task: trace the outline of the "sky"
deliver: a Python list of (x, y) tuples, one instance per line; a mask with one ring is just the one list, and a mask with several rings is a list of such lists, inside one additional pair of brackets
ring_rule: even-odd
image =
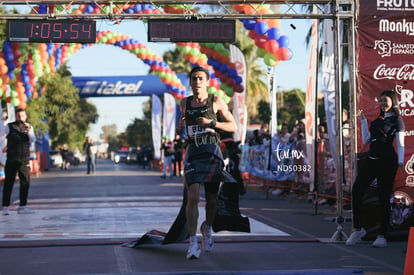
[[(111, 45), (93, 45), (95, 46), (84, 48), (74, 54), (68, 59), (68, 64), (73, 76), (100, 76), (133, 75), (143, 75), (147, 74), (149, 67), (136, 57), (127, 51)], [(309, 52), (305, 44), (305, 38), (309, 28), (310, 20), (304, 19), (283, 19), (281, 28), (285, 34), (289, 39), (289, 47), (293, 53), (292, 59), (281, 63), (275, 67), (276, 83), (278, 90), (287, 90), (298, 88), (305, 91), (307, 76), (307, 69), (309, 56)], [(141, 96), (139, 97), (114, 97), (90, 98), (87, 100), (97, 106), (99, 117), (98, 122), (92, 126), (88, 134), (97, 139), (102, 132), (102, 127), (105, 125), (116, 124), (120, 134), (134, 119), (143, 117), (142, 108), (143, 103), (148, 100), (148, 97)], [(134, 39), (146, 45), (160, 56), (166, 51), (174, 49), (175, 45), (171, 43), (155, 43), (147, 42), (147, 34), (146, 25), (140, 20), (121, 22), (119, 25), (109, 21), (97, 22), (97, 29), (100, 31), (109, 30), (130, 36)], [(296, 28), (290, 27), (292, 23)]]

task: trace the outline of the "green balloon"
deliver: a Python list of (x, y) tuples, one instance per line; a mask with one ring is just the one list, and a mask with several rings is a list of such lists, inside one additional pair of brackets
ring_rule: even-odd
[(192, 48), (189, 46), (184, 46), (182, 51), (184, 52), (182, 53), (189, 54), (191, 52)]
[(198, 49), (194, 48), (192, 48), (190, 52), (191, 55), (195, 56), (199, 53)]
[(266, 53), (267, 53), (265, 49), (261, 48), (258, 48), (256, 52), (259, 57), (264, 57)]
[(11, 102), (13, 106), (18, 106), (20, 104), (20, 100), (16, 97), (15, 98), (11, 98)]
[(214, 50), (217, 51), (222, 52), (220, 51), (224, 50), (224, 46), (223, 45), (219, 43), (220, 44), (216, 44), (214, 47)]
[(264, 61), (267, 66), (272, 67), (276, 65), (277, 65), (277, 60), (275, 56), (273, 55), (275, 54), (267, 53), (266, 53), (264, 57)]

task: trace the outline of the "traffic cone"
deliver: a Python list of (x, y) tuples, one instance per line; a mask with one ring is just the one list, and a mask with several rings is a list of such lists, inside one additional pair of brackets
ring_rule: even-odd
[(407, 246), (406, 257), (404, 273), (404, 275), (410, 275), (414, 274), (414, 227), (411, 227), (410, 230), (408, 242)]

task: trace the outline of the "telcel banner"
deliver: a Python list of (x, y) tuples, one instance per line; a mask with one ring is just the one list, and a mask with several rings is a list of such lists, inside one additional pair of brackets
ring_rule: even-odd
[[(120, 96), (151, 96), (153, 93), (161, 96), (168, 91), (165, 84), (160, 80), (158, 76), (152, 75), (147, 75), (143, 76), (78, 76), (72, 77), (73, 85), (79, 88), (79, 97), (97, 97)], [(188, 84), (188, 78), (186, 74), (177, 74), (178, 77), (184, 85)]]

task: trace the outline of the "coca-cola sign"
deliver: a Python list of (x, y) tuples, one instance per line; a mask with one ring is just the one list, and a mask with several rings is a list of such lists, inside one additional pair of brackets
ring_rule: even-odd
[(379, 80), (385, 79), (396, 80), (406, 81), (409, 80), (414, 80), (414, 64), (406, 64), (401, 67), (389, 67), (388, 68), (386, 64), (380, 64), (375, 70), (373, 76), (374, 79)]

